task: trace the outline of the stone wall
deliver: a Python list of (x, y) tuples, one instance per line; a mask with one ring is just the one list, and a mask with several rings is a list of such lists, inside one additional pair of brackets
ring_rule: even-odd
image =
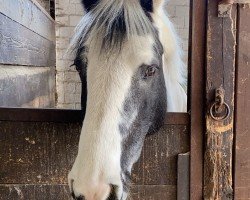
[[(66, 51), (73, 33), (75, 27), (81, 18), (83, 14), (83, 10), (81, 5), (80, 0), (56, 0), (56, 20), (57, 24), (56, 29), (57, 59), (57, 73), (56, 77), (57, 97), (57, 107), (62, 108), (79, 109), (80, 105), (81, 83), (77, 72), (73, 67), (69, 67), (72, 63), (72, 57), (66, 54)], [(174, 23), (176, 27), (178, 33), (182, 40), (181, 44), (185, 54), (185, 59), (187, 62), (188, 46), (189, 18), (189, 4), (190, 0), (170, 0), (168, 3), (166, 8), (169, 14), (169, 16)]]
[(169, 0), (168, 5), (167, 3), (166, 9), (168, 13), (171, 20), (174, 24), (178, 34), (181, 39), (181, 45), (184, 52), (184, 59), (187, 63), (188, 57), (188, 50), (189, 30), (189, 14), (190, 4), (190, 0)]
[(57, 98), (57, 107), (60, 108), (80, 109), (81, 84), (79, 76), (74, 67), (69, 67), (72, 63), (72, 57), (68, 54), (66, 52), (70, 42), (70, 38), (72, 37), (73, 31), (75, 27), (81, 18), (84, 12), (81, 4), (79, 0), (56, 0), (55, 4), (56, 16), (56, 53), (57, 69), (56, 67), (57, 72), (56, 76)]

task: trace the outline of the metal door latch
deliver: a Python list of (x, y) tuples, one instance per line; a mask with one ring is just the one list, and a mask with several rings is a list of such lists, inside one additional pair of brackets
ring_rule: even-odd
[(211, 105), (210, 110), (210, 115), (212, 118), (213, 119), (217, 121), (222, 121), (227, 119), (230, 115), (230, 109), (229, 105), (225, 102), (225, 91), (222, 86), (221, 87), (215, 90), (215, 100), (213, 104)]
[(218, 9), (218, 17), (229, 17), (231, 13), (232, 5), (235, 4), (250, 4), (250, 0), (222, 0), (219, 2)]

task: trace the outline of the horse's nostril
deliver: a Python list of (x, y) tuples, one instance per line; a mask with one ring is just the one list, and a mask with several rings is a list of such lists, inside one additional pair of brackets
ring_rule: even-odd
[(86, 199), (82, 196), (76, 197), (73, 191), (71, 194), (74, 200), (84, 200)]
[[(82, 196), (76, 197), (76, 196), (73, 190), (72, 191), (71, 195), (74, 200), (84, 200), (86, 199)], [(73, 188), (72, 187), (72, 189), (73, 189)]]
[(84, 200), (86, 199), (82, 196), (78, 197), (74, 200)]
[(111, 192), (109, 196), (108, 200), (117, 200), (116, 192), (117, 186), (113, 185), (110, 185), (111, 189)]
[(72, 192), (71, 195), (74, 200), (76, 199), (74, 192)]

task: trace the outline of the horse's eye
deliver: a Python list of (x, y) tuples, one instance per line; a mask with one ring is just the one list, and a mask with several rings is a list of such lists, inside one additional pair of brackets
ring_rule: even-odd
[(159, 68), (155, 65), (152, 65), (148, 67), (145, 74), (145, 78), (154, 76), (156, 72), (156, 70)]

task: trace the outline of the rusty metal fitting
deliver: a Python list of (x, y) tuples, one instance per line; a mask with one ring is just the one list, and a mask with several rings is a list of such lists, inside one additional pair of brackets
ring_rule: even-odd
[(225, 91), (221, 85), (219, 88), (215, 90), (215, 98), (214, 102), (211, 106), (209, 111), (212, 118), (213, 119), (217, 121), (221, 121), (227, 119), (230, 115), (230, 109), (229, 105), (225, 102)]

